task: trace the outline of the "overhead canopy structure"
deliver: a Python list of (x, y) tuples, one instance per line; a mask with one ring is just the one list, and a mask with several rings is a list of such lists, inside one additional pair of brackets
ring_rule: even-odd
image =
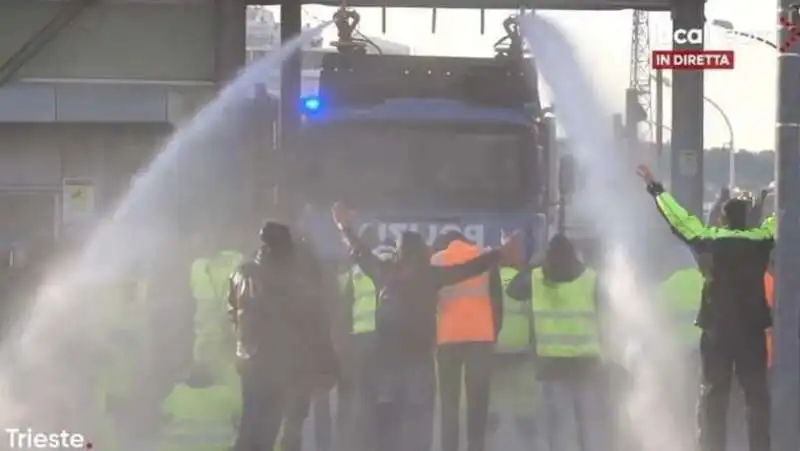
[[(667, 11), (671, 9), (672, 2), (668, 0), (527, 0), (523, 1), (515, 0), (351, 0), (346, 2), (347, 7), (376, 7), (399, 8), (443, 8), (466, 9), (518, 9), (522, 7), (528, 9), (575, 10), (613, 10), (634, 9), (656, 11)], [(300, 2), (304, 4), (319, 4), (327, 6), (342, 6), (342, 2), (338, 0), (316, 0)], [(287, 3), (279, 0), (247, 0), (250, 5), (278, 5)], [(589, 22), (586, 27), (592, 27)]]

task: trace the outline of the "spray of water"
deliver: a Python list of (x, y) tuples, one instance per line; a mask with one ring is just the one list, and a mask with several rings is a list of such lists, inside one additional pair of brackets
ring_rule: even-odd
[[(0, 423), (3, 427), (36, 428), (45, 432), (103, 430), (99, 391), (108, 387), (97, 373), (101, 371), (109, 339), (108, 294), (99, 289), (106, 283), (115, 282), (147, 266), (160, 277), (176, 279), (175, 287), (188, 283), (188, 266), (172, 266), (160, 260), (174, 261), (170, 255), (180, 251), (187, 235), (200, 236), (207, 249), (215, 227), (237, 225), (237, 219), (246, 215), (234, 202), (248, 190), (247, 134), (253, 135), (252, 99), (256, 86), (281, 67), (286, 59), (321, 33), (327, 22), (304, 33), (246, 69), (188, 123), (175, 133), (146, 169), (140, 173), (112, 215), (99, 223), (79, 251), (54, 267), (34, 297), (26, 314), (18, 322), (18, 332), (4, 342), (0, 351)], [(164, 292), (158, 309), (168, 316), (171, 306), (182, 294)], [(141, 396), (152, 390), (147, 379), (134, 381)], [(171, 343), (161, 342), (161, 352), (169, 356)], [(166, 328), (180, 319), (167, 317)], [(211, 224), (222, 217), (228, 222)], [(129, 416), (129, 421), (145, 420)], [(119, 356), (134, 360), (137, 356)]]
[(684, 366), (658, 311), (658, 300), (650, 263), (665, 255), (649, 255), (642, 251), (644, 244), (655, 239), (668, 239), (657, 235), (666, 233), (665, 228), (653, 214), (652, 204), (634, 178), (634, 160), (613, 141), (609, 117), (596, 96), (598, 91), (576, 59), (576, 52), (557, 26), (537, 14), (522, 17), (522, 32), (536, 60), (538, 69), (554, 94), (557, 115), (577, 161), (584, 172), (586, 186), (581, 199), (576, 202), (599, 236), (603, 237), (606, 254), (603, 271), (611, 309), (608, 330), (612, 347), (631, 378), (627, 400), (623, 401), (622, 427), (630, 431), (639, 448), (651, 451), (672, 451), (678, 449), (689, 449), (690, 437), (676, 425), (675, 393), (672, 388), (679, 384)]

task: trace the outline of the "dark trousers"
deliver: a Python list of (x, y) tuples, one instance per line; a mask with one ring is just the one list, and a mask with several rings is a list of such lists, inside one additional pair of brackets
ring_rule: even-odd
[(374, 353), (375, 337), (372, 333), (352, 334), (348, 339), (341, 358), (342, 362), (341, 380), (337, 388), (338, 398), (336, 420), (338, 451), (372, 451), (376, 450), (375, 437), (375, 418), (376, 400), (372, 390), (374, 377), (369, 364), (370, 360)]
[(435, 367), (433, 356), (426, 358), (391, 362), (385, 361), (376, 361), (374, 387), (377, 404), (375, 410), (377, 451), (430, 451), (432, 444), (436, 386)]
[(700, 343), (701, 359), (701, 391), (698, 408), (698, 426), (701, 451), (725, 451), (727, 430), (726, 424), (732, 377), (735, 372), (744, 394), (749, 445), (750, 451), (768, 451), (770, 447), (770, 403), (767, 385), (767, 356), (765, 332), (740, 333), (734, 336), (725, 336), (704, 330)]
[(236, 451), (272, 451), (282, 423), (284, 424), (281, 447), (282, 451), (302, 451), (302, 429), (303, 423), (309, 412), (309, 397), (300, 395), (288, 388), (289, 384), (286, 381), (246, 365), (240, 370), (242, 393), (242, 413), (239, 432), (234, 449)]
[(493, 359), (494, 343), (461, 343), (439, 345), (437, 353), (439, 390), (441, 409), (441, 451), (458, 451), (459, 447), (460, 399), (462, 390), (461, 380), (465, 380), (467, 411), (467, 451), (483, 451), (485, 447), (491, 380), (491, 371)]

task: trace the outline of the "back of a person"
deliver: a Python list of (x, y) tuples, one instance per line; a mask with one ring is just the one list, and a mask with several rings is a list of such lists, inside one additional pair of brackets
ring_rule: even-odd
[[(304, 320), (309, 306), (305, 305), (304, 298), (297, 293), (295, 280), (298, 276), (287, 263), (283, 263), (266, 258), (259, 262), (248, 262), (239, 270), (253, 280), (253, 286), (240, 300), (238, 324), (239, 346), (246, 355), (257, 364), (263, 362), (271, 373), (288, 375), (298, 370), (292, 367), (303, 364), (299, 361), (305, 354), (304, 350), (307, 337), (302, 336), (305, 327)], [(285, 362), (279, 365), (274, 362)]]
[(392, 263), (379, 290), (379, 302), (376, 317), (379, 345), (383, 349), (399, 358), (403, 357), (412, 358), (427, 355), (435, 343), (438, 287), (431, 268), (428, 264), (408, 265)]
[[(492, 308), (489, 291), (489, 281), (488, 272), (443, 289), (439, 293), (440, 298), (437, 337), (438, 343), (490, 342), (494, 341), (495, 335)], [(434, 255), (431, 260), (432, 264), (438, 266), (446, 266), (464, 263), (480, 255), (481, 249), (464, 241), (453, 240), (446, 249)]]
[(550, 241), (542, 267), (533, 270), (531, 276), (533, 325), (535, 352), (537, 356), (537, 377), (542, 380), (557, 380), (580, 379), (593, 371), (599, 360), (599, 330), (597, 322), (596, 273), (581, 262), (571, 241), (562, 234), (557, 234)]
[(756, 240), (743, 237), (725, 237), (713, 241), (710, 257), (710, 271), (707, 276), (699, 322), (702, 328), (719, 328), (737, 330), (765, 330), (771, 323), (764, 287), (764, 274), (768, 267), (773, 240)]

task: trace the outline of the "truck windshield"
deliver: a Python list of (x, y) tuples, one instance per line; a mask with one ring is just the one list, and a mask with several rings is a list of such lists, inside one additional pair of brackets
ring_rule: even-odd
[(528, 131), (525, 127), (503, 128), (436, 126), (387, 126), (372, 124), (327, 126), (306, 130), (298, 145), (305, 177), (304, 184), (312, 188), (305, 192), (313, 203), (328, 203), (338, 198), (361, 208), (395, 207), (404, 205), (458, 208), (485, 208), (512, 207), (531, 197), (527, 187), (529, 164)]

